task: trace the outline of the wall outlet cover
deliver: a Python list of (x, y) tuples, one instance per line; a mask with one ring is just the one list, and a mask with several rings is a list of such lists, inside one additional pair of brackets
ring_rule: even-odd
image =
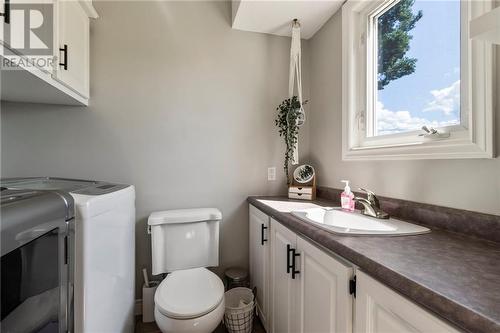
[(276, 167), (269, 167), (268, 170), (268, 181), (275, 181), (276, 179)]

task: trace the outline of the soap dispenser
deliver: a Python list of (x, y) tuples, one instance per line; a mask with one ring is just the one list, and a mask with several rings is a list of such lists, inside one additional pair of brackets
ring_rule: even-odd
[(342, 209), (346, 211), (353, 212), (354, 210), (355, 204), (354, 195), (351, 190), (349, 185), (349, 181), (347, 180), (342, 180), (341, 182), (345, 183), (344, 193), (343, 191), (341, 194), (341, 205)]

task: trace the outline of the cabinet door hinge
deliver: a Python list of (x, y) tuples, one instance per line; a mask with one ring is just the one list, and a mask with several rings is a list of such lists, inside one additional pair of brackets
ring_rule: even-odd
[(355, 276), (350, 280), (349, 281), (349, 293), (356, 297), (356, 276)]

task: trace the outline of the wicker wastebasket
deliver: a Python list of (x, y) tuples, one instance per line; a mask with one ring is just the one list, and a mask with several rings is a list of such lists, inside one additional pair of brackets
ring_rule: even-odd
[(224, 323), (229, 333), (252, 333), (254, 310), (255, 306), (254, 299), (254, 295), (251, 289), (242, 287), (236, 287), (225, 292), (225, 306)]

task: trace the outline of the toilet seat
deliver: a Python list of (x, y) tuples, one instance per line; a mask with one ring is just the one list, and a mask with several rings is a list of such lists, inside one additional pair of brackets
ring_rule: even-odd
[(220, 278), (215, 274), (205, 268), (193, 268), (195, 269), (180, 270), (170, 273), (159, 285), (154, 298), (155, 304), (158, 311), (165, 316), (176, 319), (187, 319), (199, 317), (211, 312), (223, 301), (224, 293), (224, 287)]

